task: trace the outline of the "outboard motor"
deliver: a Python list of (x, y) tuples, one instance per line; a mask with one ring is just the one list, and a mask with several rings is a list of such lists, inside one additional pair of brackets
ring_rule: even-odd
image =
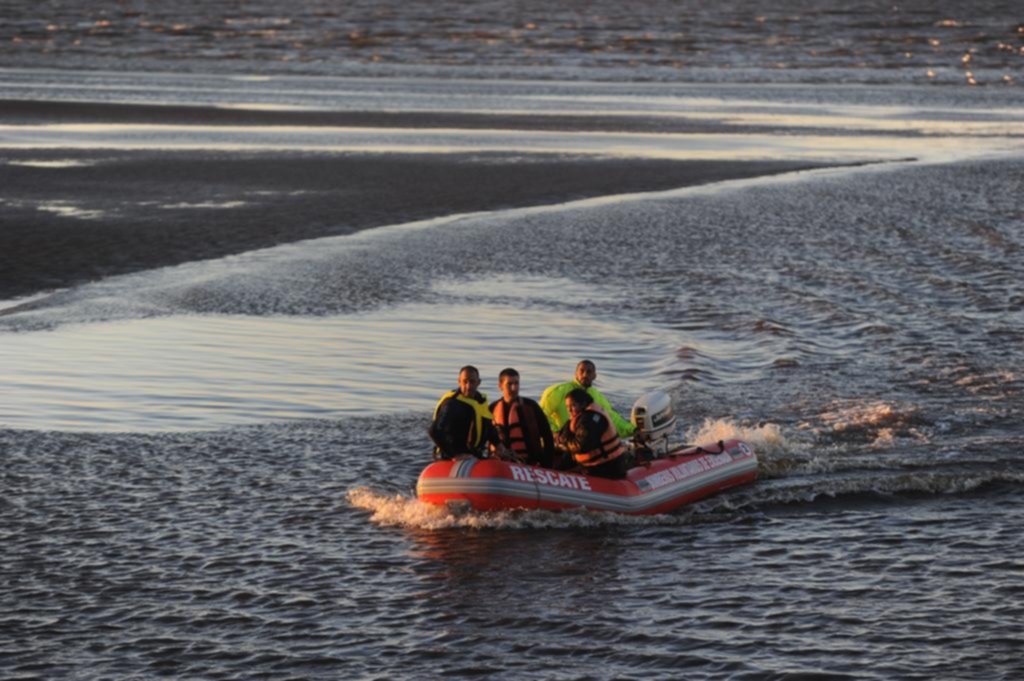
[(669, 439), (674, 432), (676, 425), (676, 419), (672, 406), (671, 399), (666, 393), (659, 391), (654, 391), (638, 398), (631, 409), (631, 421), (636, 428), (633, 438), (638, 448), (646, 448), (655, 456), (667, 454), (669, 450)]

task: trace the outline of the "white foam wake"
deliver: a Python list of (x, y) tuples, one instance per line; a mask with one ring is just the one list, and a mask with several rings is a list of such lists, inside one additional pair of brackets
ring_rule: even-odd
[(423, 503), (416, 498), (400, 494), (390, 494), (364, 487), (349, 490), (347, 498), (354, 507), (370, 512), (370, 521), (382, 526), (431, 530), (454, 529), (496, 529), (500, 530), (588, 528), (613, 525), (647, 526), (664, 525), (689, 525), (717, 520), (706, 515), (714, 509), (705, 504), (671, 514), (640, 516), (632, 516), (581, 509), (557, 512), (534, 510), (451, 513), (446, 508)]
[(685, 436), (687, 442), (697, 444), (703, 444), (722, 440), (739, 439), (749, 443), (759, 455), (767, 455), (780, 454), (791, 451), (793, 447), (778, 425), (770, 423), (761, 424), (754, 426), (746, 426), (727, 419), (711, 420), (706, 418), (703, 423), (688, 430)]

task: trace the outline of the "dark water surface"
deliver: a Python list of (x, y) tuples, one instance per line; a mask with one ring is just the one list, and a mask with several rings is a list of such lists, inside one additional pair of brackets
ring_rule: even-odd
[(887, 2), (870, 0), (853, 4), (831, 0), (787, 0), (760, 7), (744, 1), (646, 0), (641, 3), (527, 0), (511, 3), (490, 0), (414, 2), (399, 5), (362, 0), (340, 4), (326, 0), (305, 0), (284, 6), (270, 0), (238, 2), (189, 0), (167, 3), (143, 0), (130, 3), (54, 0), (43, 5), (7, 2), (0, 32), (0, 60), (14, 66), (49, 66), (56, 62), (93, 68), (314, 73), (427, 74), (443, 69), (504, 77), (611, 78), (619, 80), (801, 82), (897, 82), (1020, 85), (1023, 60), (1020, 6), (1009, 0)]
[[(732, 2), (698, 10), (683, 3), (360, 6), (308, 2), (285, 17), (278, 5), (56, 3), (8, 6), (0, 33), (0, 100), (20, 102), (0, 112), (0, 223), (4, 285), (19, 296), (0, 305), (0, 678), (108, 678), (1021, 679), (1024, 632), (1024, 374), (1024, 109), (1018, 84), (1020, 20), (1009, 4), (892, 6), (785, 3), (758, 13)], [(681, 419), (677, 437), (696, 443), (741, 436), (759, 451), (761, 480), (669, 515), (633, 519), (580, 512), (449, 515), (415, 501), (414, 481), (429, 457), (424, 434), (433, 403), (465, 362), (480, 365), (488, 393), (503, 366), (519, 367), (527, 395), (566, 378), (583, 355), (598, 362), (598, 383), (623, 412), (644, 390), (667, 390)], [(85, 261), (97, 270), (91, 281), (58, 265)], [(544, 77), (544, 81), (465, 80), (465, 75)], [(95, 245), (122, 234), (123, 250)]]
[[(169, 676), (179, 678), (432, 678), (486, 675), (498, 678), (761, 678), (811, 673), (853, 678), (1014, 678), (1021, 670), (1020, 476), (985, 472), (987, 452), (957, 452), (957, 462), (927, 462), (928, 447), (911, 464), (827, 473), (788, 473), (681, 514), (633, 521), (580, 514), (447, 518), (408, 501), (418, 462), (420, 417), (274, 427), (199, 436), (4, 434), (3, 662), (10, 678), (108, 678)], [(860, 491), (831, 495), (823, 491), (839, 477), (859, 478)], [(905, 477), (899, 492), (873, 492), (893, 476)], [(848, 444), (824, 460), (859, 458)], [(800, 495), (783, 490), (803, 485)]]

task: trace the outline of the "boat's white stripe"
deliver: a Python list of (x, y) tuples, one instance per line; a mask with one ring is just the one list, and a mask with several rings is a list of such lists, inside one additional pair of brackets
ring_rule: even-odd
[(458, 461), (451, 467), (449, 475), (452, 478), (468, 478), (478, 459), (472, 457)]

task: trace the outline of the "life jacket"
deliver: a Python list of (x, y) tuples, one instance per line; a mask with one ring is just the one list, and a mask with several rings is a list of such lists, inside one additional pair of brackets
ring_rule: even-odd
[(504, 444), (512, 450), (518, 458), (525, 459), (531, 453), (529, 443), (540, 443), (540, 432), (536, 419), (535, 411), (519, 399), (509, 407), (503, 400), (499, 400), (492, 405), (493, 421), (502, 433)]
[(458, 390), (451, 390), (443, 395), (436, 405), (433, 417), (435, 423), (441, 407), (448, 399), (454, 399), (471, 407), (474, 414), (474, 422), (469, 431), (466, 445), (469, 450), (475, 452), (479, 450), (483, 443), (484, 419), (491, 420), (492, 415), (487, 405), (486, 397), (481, 394), (480, 399), (463, 396)]
[(599, 414), (605, 418), (606, 428), (602, 435), (599, 447), (587, 452), (574, 452), (573, 455), (577, 463), (585, 467), (597, 466), (616, 459), (625, 452), (625, 448), (611, 420), (596, 403), (592, 403), (582, 412), (571, 420), (571, 431), (576, 432), (580, 420), (588, 412)]

